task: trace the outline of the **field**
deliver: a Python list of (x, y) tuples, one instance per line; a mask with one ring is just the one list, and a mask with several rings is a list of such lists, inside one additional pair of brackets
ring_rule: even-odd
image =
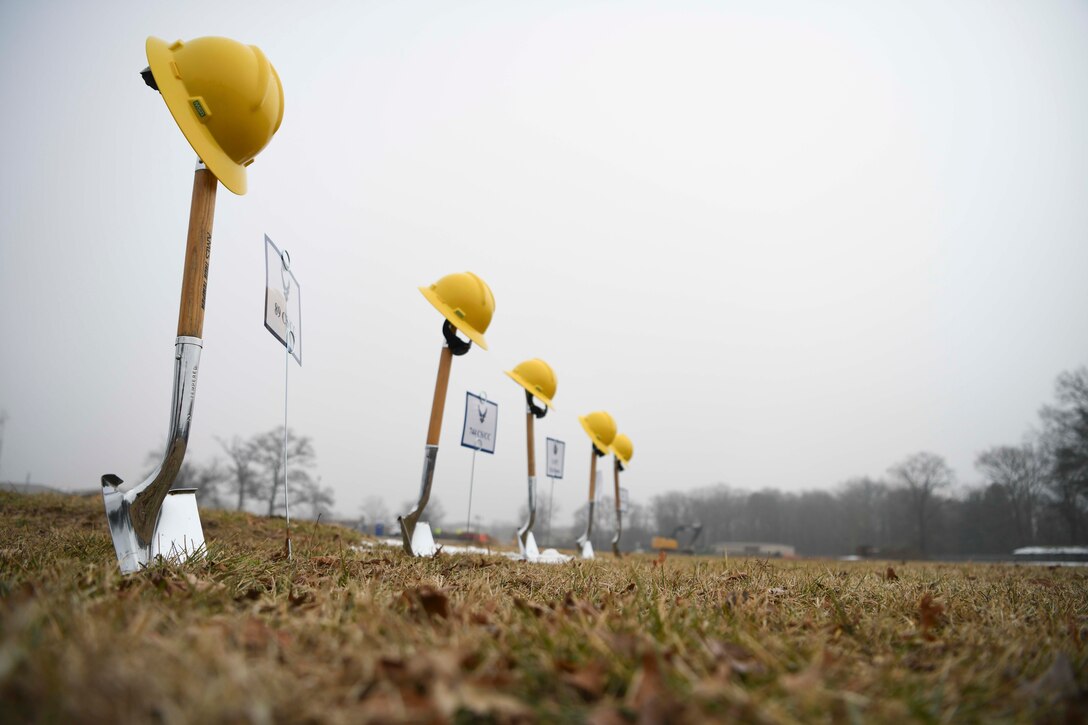
[(1088, 714), (1088, 579), (1083, 569), (996, 565), (946, 565), (895, 562), (779, 561), (642, 556), (535, 566), (495, 556), (445, 554), (414, 560), (391, 548), (358, 548), (362, 537), (343, 528), (306, 523), (294, 530), (295, 561), (282, 557), (283, 521), (227, 512), (202, 511), (209, 552), (206, 560), (184, 566), (161, 565), (127, 578), (119, 575), (100, 499), (3, 493), (0, 497), (0, 721), (100, 722), (468, 722), (585, 721), (599, 723), (701, 722), (711, 718), (774, 723), (803, 722), (1084, 721)]

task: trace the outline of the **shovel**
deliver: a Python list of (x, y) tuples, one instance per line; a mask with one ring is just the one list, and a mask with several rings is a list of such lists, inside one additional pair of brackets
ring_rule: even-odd
[(591, 539), (594, 518), (596, 475), (596, 459), (604, 454), (591, 444), (591, 463), (589, 485), (588, 518), (586, 530), (576, 541), (582, 557), (586, 559), (594, 559), (594, 554)]
[(180, 561), (203, 552), (204, 540), (196, 505), (195, 489), (170, 490), (184, 459), (190, 429), (202, 343), (201, 339), (206, 300), (217, 178), (198, 160), (194, 178), (176, 343), (168, 443), (164, 459), (148, 478), (136, 485), (125, 485), (122, 479), (112, 473), (102, 476), (102, 493), (109, 526), (122, 574), (132, 573), (150, 564), (157, 556)]
[(453, 356), (466, 354), (472, 344), (462, 340), (456, 336), (453, 326), (447, 321), (443, 323), (443, 334), (446, 340), (441, 351), (426, 441), (422, 476), (418, 501), (414, 509), (408, 514), (398, 517), (401, 529), (403, 548), (408, 554), (416, 556), (432, 556), (437, 549), (429, 523), (418, 521), (428, 502), (433, 481), (444, 410)]
[(547, 408), (540, 408), (533, 404), (532, 393), (526, 392), (527, 404), (526, 422), (527, 430), (528, 492), (528, 519), (524, 525), (518, 529), (517, 536), (520, 553), (522, 558), (528, 560), (533, 560), (539, 557), (539, 550), (532, 531), (535, 521), (537, 497), (537, 482), (535, 472), (535, 447), (534, 418), (546, 415)]
[[(412, 512), (397, 518), (401, 528), (403, 547), (408, 554), (416, 556), (431, 556), (437, 551), (429, 523), (418, 521), (428, 502), (432, 486), (452, 358), (467, 353), (474, 341), (482, 349), (488, 349), (483, 336), (490, 322), (494, 309), (494, 298), (489, 287), (478, 277), (470, 272), (446, 275), (428, 288), (420, 287), (421, 294), (446, 318), (442, 328), (445, 342), (441, 352), (425, 448), (423, 471), (418, 502)], [(470, 339), (464, 340), (456, 335), (458, 329)]]

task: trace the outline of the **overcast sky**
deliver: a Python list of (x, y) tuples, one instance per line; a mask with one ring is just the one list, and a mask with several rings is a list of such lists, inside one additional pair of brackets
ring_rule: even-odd
[(522, 390), (501, 373), (526, 358), (541, 357), (558, 373), (557, 410), (536, 424), (540, 459), (546, 436), (567, 441), (566, 478), (555, 485), (563, 520), (586, 496), (590, 445), (576, 416), (604, 408), (635, 444), (624, 482), (637, 503), (663, 491), (713, 485), (790, 490), (832, 487), (855, 475), (883, 476), (888, 466), (921, 449), (944, 455), (968, 485), (978, 451), (1019, 441), (1036, 420), (1058, 373), (1088, 363), (1088, 4), (1070, 1), (644, 2), (265, 2), (3, 2), (0, 6), (3, 166), (0, 178), (0, 409), (6, 410), (0, 480), (31, 480), (68, 489), (95, 489), (106, 471), (137, 479), (165, 433), (194, 155), (159, 97), (141, 82), (145, 39), (225, 35), (261, 47), (282, 77), (286, 110), (281, 130), (249, 170), (249, 194), (219, 193), (190, 457), (203, 463), (221, 454), (214, 438), (253, 434), (283, 424), (284, 352), (263, 327), (264, 233), (290, 252), (302, 292), (304, 366), (290, 370), (290, 426), (314, 439), (322, 482), (335, 488), (339, 510), (351, 515), (368, 496), (381, 495), (395, 513), (417, 490), (443, 320), (415, 288), (467, 269), (487, 280), (497, 301), (487, 352), (477, 349), (454, 361), (434, 491), (453, 521), (464, 515), (472, 453), (458, 446), (466, 389), (500, 402), (497, 454), (477, 459), (473, 510), (487, 519), (514, 519), (526, 496)]

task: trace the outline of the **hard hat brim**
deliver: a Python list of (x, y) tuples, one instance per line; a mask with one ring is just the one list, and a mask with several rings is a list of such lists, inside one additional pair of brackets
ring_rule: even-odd
[(247, 190), (247, 179), (246, 168), (233, 160), (219, 147), (206, 125), (200, 122), (190, 104), (190, 96), (181, 79), (177, 78), (171, 66), (172, 56), (170, 45), (166, 41), (152, 36), (146, 40), (146, 52), (150, 68), (161, 95), (176, 123), (202, 162), (228, 190), (238, 195), (244, 195)]
[(549, 409), (555, 409), (551, 399), (536, 391), (533, 386), (520, 375), (514, 371), (504, 371), (504, 373), (516, 382), (535, 398), (546, 405)]
[[(609, 447), (612, 454), (626, 467), (633, 456), (633, 445), (630, 444), (630, 439), (618, 432)], [(626, 440), (628, 445), (630, 448), (630, 452), (625, 455), (617, 446), (616, 444), (621, 438)]]
[(452, 309), (440, 299), (434, 290), (429, 287), (418, 287), (419, 290), (423, 295), (456, 329), (464, 334), (482, 349), (486, 351), (488, 347), (483, 335), (454, 313)]
[(597, 436), (593, 431), (589, 424), (587, 416), (579, 416), (579, 420), (584, 430), (589, 437), (594, 447), (603, 454), (607, 455), (609, 452), (609, 445), (607, 444), (603, 447)]

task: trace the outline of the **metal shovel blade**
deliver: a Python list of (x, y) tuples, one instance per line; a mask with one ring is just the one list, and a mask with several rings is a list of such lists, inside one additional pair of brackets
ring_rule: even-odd
[(518, 538), (519, 550), (522, 559), (531, 561), (539, 558), (540, 554), (535, 538), (532, 532), (528, 532), (524, 539), (520, 536)]
[(415, 556), (432, 556), (435, 552), (436, 548), (428, 522), (419, 522), (420, 517), (428, 502), (432, 484), (438, 449), (437, 445), (426, 445), (424, 463), (419, 498), (415, 508), (409, 513), (398, 518), (401, 527), (402, 539), (402, 545), (406, 553)]
[(524, 559), (529, 546), (529, 540), (533, 540), (533, 544), (534, 556), (538, 554), (532, 532), (535, 521), (536, 507), (536, 477), (531, 475), (528, 479), (528, 518), (525, 524), (517, 530), (517, 537), (520, 553)]
[(611, 540), (611, 545), (614, 555), (618, 558), (622, 556), (619, 546), (622, 533), (622, 518), (619, 512), (617, 510), (615, 518), (615, 531)]
[(437, 552), (437, 547), (434, 541), (432, 532), (428, 522), (418, 522), (414, 528), (411, 541), (412, 553), (418, 557), (423, 557), (432, 556)]
[(152, 550), (153, 556), (160, 556), (169, 561), (180, 563), (195, 557), (203, 558), (206, 550), (204, 537), (197, 507), (196, 494), (197, 489), (172, 489), (164, 500)]
[[(588, 507), (588, 513), (586, 530), (576, 541), (577, 545), (583, 553), (583, 558), (593, 558), (593, 551), (591, 543), (592, 532), (594, 517), (594, 501), (590, 500)], [(587, 551), (590, 553), (587, 557), (585, 553)]]
[[(102, 475), (103, 502), (121, 572), (132, 573), (149, 564), (158, 556), (172, 552), (193, 552), (202, 547), (204, 541), (192, 489), (186, 491), (188, 500), (168, 495), (184, 460), (190, 428), (202, 342), (198, 337), (177, 337), (176, 345), (169, 443), (165, 457), (159, 467), (146, 479), (139, 484), (126, 486), (120, 477), (112, 474)], [(168, 522), (163, 526), (163, 513), (168, 507), (171, 512)]]

